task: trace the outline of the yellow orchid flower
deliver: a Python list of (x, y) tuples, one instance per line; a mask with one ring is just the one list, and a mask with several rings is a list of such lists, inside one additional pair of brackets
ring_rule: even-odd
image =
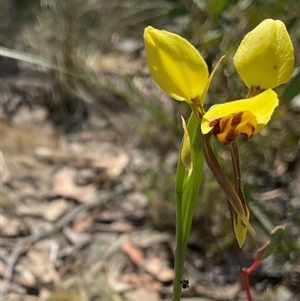
[(290, 80), (294, 66), (294, 49), (289, 35), (283, 22), (279, 20), (266, 19), (262, 22), (253, 30), (246, 35), (238, 48), (234, 58), (234, 65), (241, 78), (249, 89), (253, 87), (260, 87), (262, 90), (271, 89)]
[(160, 88), (171, 97), (179, 101), (185, 101), (188, 103), (192, 103), (193, 99), (200, 98), (201, 94), (203, 93), (208, 82), (208, 71), (206, 63), (194, 46), (192, 46), (189, 42), (178, 35), (164, 30), (158, 30), (150, 26), (144, 30), (144, 41), (145, 45), (147, 62), (151, 75)]
[(250, 138), (266, 125), (270, 119), (274, 110), (278, 105), (277, 93), (270, 89), (256, 96), (251, 98), (233, 101), (226, 103), (212, 106), (204, 115), (201, 124), (201, 129), (203, 134), (206, 134), (212, 130), (212, 133), (217, 136), (222, 143), (227, 144), (233, 140), (240, 134), (246, 135), (248, 139)]

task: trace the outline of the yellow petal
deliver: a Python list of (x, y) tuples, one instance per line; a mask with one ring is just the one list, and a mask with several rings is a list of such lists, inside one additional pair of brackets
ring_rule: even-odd
[(222, 104), (212, 106), (204, 115), (201, 124), (201, 129), (203, 134), (206, 134), (214, 128), (219, 122), (223, 117), (241, 112), (249, 111), (255, 116), (257, 125), (254, 130), (252, 134), (256, 134), (263, 126), (267, 124), (271, 117), (274, 110), (278, 105), (277, 93), (270, 89), (256, 96), (251, 98), (233, 101)]
[(287, 82), (291, 77), (294, 66), (294, 49), (289, 35), (283, 22), (279, 20), (266, 19), (262, 22), (253, 30), (246, 35), (242, 41), (234, 57), (234, 64), (237, 71), (248, 88), (260, 86), (260, 88), (265, 89), (273, 88)]
[(191, 100), (202, 94), (208, 80), (208, 70), (205, 62), (197, 50), (186, 40), (175, 34), (165, 31), (158, 30), (151, 27), (147, 27), (144, 32), (144, 38), (147, 61), (150, 72), (153, 78), (163, 91), (167, 93), (171, 97), (177, 100), (191, 102)]

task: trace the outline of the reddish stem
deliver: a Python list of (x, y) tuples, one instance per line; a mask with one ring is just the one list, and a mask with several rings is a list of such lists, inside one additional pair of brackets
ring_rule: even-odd
[(249, 274), (247, 268), (243, 268), (242, 271), (242, 275), (245, 289), (247, 296), (248, 301), (253, 301), (251, 294), (250, 287), (249, 278)]
[(246, 270), (248, 275), (252, 273), (260, 264), (260, 261), (256, 261), (247, 269)]
[(256, 261), (248, 268), (243, 268), (242, 270), (242, 274), (245, 290), (247, 295), (248, 301), (252, 301), (251, 291), (250, 290), (249, 275), (260, 265), (260, 261)]

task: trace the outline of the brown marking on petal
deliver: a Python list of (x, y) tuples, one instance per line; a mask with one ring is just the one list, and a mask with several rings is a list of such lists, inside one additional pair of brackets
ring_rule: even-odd
[(218, 121), (214, 126), (212, 130), (213, 135), (216, 135), (220, 133), (221, 132), (220, 125), (219, 119)]
[(244, 112), (240, 112), (236, 113), (233, 117), (231, 122), (231, 126), (235, 127), (236, 125), (237, 127), (238, 123), (239, 125), (242, 119), (242, 116)]
[(235, 132), (236, 128), (236, 124), (235, 126), (231, 127), (229, 131), (227, 133), (225, 139), (224, 144), (228, 144), (233, 141), (236, 137), (237, 136)]
[(216, 119), (214, 120), (209, 122), (209, 127), (213, 127), (217, 124), (219, 123), (220, 119)]
[(277, 64), (276, 66), (275, 64), (273, 67), (274, 70), (277, 70), (278, 68)]
[(232, 114), (228, 115), (220, 119), (218, 123), (212, 128), (212, 133), (217, 136), (220, 141), (224, 144), (228, 144), (234, 140), (238, 135), (245, 135), (249, 140), (253, 134), (255, 129), (256, 121), (255, 116), (249, 111), (239, 112)]

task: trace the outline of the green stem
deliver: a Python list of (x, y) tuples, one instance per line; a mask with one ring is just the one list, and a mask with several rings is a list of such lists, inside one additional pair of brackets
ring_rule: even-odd
[[(199, 133), (200, 129), (199, 122), (196, 115), (192, 113), (189, 120), (187, 127), (190, 138), (190, 149), (193, 166), (192, 172), (189, 176), (179, 154), (176, 178), (176, 239), (174, 276), (173, 291), (173, 301), (179, 301), (181, 298), (181, 289), (182, 291), (181, 283), (183, 276), (185, 252), (187, 242), (195, 209), (197, 198), (202, 177), (203, 163), (203, 159)], [(181, 153), (183, 145), (181, 147), (180, 153)]]
[(184, 244), (182, 228), (182, 198), (177, 195), (176, 196), (176, 238), (175, 259), (175, 265), (174, 270), (175, 274), (174, 278), (173, 289), (172, 301), (180, 301), (181, 299), (181, 281), (183, 277), (184, 259), (184, 252), (185, 248)]
[(200, 124), (198, 117), (195, 113), (192, 113), (187, 124), (187, 129), (190, 139), (190, 153), (192, 164), (191, 170), (188, 170), (181, 159), (181, 154), (183, 150), (183, 146), (184, 140), (182, 143), (178, 160), (176, 179), (176, 239), (174, 276), (173, 291), (173, 301), (179, 301), (181, 298), (181, 289), (182, 291), (181, 282), (183, 279), (185, 252), (187, 243), (191, 228), (191, 226), (199, 193), (200, 186), (202, 181), (203, 168), (204, 158), (202, 149)]
[(175, 239), (176, 241), (175, 254), (174, 273), (175, 273), (174, 277), (173, 288), (172, 301), (181, 301), (181, 281), (183, 276), (184, 262), (184, 256), (185, 248), (183, 230), (183, 210), (182, 206), (183, 194), (183, 188), (185, 176), (184, 167), (179, 154), (178, 161), (177, 171), (176, 178), (176, 192), (175, 196), (176, 208), (176, 235)]

